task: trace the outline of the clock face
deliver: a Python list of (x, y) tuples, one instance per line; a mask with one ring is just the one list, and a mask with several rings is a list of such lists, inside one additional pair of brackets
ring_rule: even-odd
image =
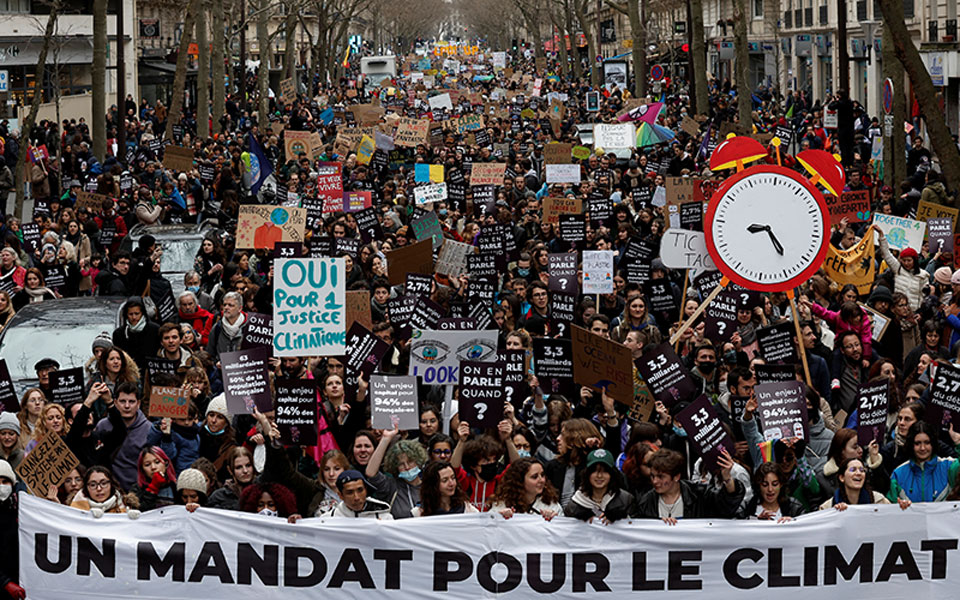
[(761, 166), (742, 171), (728, 179), (718, 190), (708, 208), (705, 223), (707, 249), (718, 268), (727, 278), (746, 288), (763, 291), (784, 291), (795, 287), (813, 275), (823, 262), (827, 249), (829, 225), (827, 208), (821, 193), (802, 176), (788, 169), (775, 166)]

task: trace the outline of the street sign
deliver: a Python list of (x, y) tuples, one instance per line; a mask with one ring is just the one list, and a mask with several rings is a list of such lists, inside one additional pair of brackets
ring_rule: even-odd
[(631, 39), (623, 39), (621, 43), (622, 47), (626, 49), (632, 49), (633, 47), (633, 40)]
[(838, 115), (836, 109), (825, 108), (824, 112), (823, 121), (823, 127), (827, 129), (838, 129)]
[(662, 66), (658, 64), (651, 66), (650, 75), (651, 79), (658, 81), (662, 80), (664, 76), (664, 71)]
[(601, 55), (597, 55), (596, 60), (597, 63), (602, 63), (603, 61), (603, 56)]
[(885, 78), (883, 85), (883, 107), (885, 114), (891, 114), (893, 110), (893, 98), (894, 90), (893, 81), (889, 78)]
[(8, 71), (2, 70), (0, 73), (0, 92), (8, 92)]
[(894, 118), (892, 114), (888, 114), (884, 116), (884, 136), (888, 138), (893, 136), (893, 130)]

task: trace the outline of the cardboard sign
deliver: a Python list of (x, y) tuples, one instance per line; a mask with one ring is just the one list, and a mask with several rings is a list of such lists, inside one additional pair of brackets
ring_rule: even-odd
[(559, 220), (562, 215), (580, 215), (582, 212), (582, 199), (566, 197), (547, 197), (542, 200), (543, 218), (543, 222), (555, 225), (559, 224)]
[(918, 202), (916, 221), (922, 221), (929, 222), (930, 219), (939, 218), (949, 218), (951, 222), (951, 232), (955, 229), (958, 218), (959, 209), (954, 208), (922, 200)]
[(573, 146), (571, 143), (562, 143), (556, 142), (547, 144), (544, 148), (544, 152), (545, 164), (567, 164), (571, 162)]
[(152, 386), (150, 390), (148, 413), (151, 418), (169, 418), (173, 419), (188, 418), (189, 412), (190, 400), (186, 396), (184, 388), (176, 387)]
[(502, 418), (506, 395), (503, 379), (505, 368), (504, 362), (486, 362), (462, 361), (460, 365), (460, 386), (458, 414), (461, 422), (469, 423), (472, 428), (489, 429), (496, 428)]
[(460, 361), (492, 362), (497, 359), (497, 331), (447, 331), (414, 329), (411, 335), (409, 368), (408, 375), (422, 377), (423, 383), (431, 385), (455, 385), (459, 383)]
[(669, 408), (680, 401), (689, 400), (698, 392), (697, 387), (681, 360), (676, 354), (669, 343), (663, 343), (647, 352), (634, 362), (640, 375), (645, 382), (656, 399)]
[(796, 363), (799, 359), (796, 347), (792, 340), (796, 330), (791, 322), (785, 322), (758, 329), (756, 333), (761, 355), (767, 363), (775, 363), (779, 362)]
[(178, 172), (188, 172), (193, 169), (194, 153), (193, 149), (172, 145), (167, 145), (164, 149), (163, 165), (172, 170)]
[(346, 333), (345, 322), (345, 264), (342, 258), (296, 258), (276, 260), (274, 265), (273, 320), (274, 327), (273, 348), (276, 356), (327, 356), (344, 354)]
[(477, 249), (473, 245), (452, 240), (443, 240), (437, 260), (435, 269), (436, 273), (450, 277), (458, 277), (467, 271), (467, 262), (468, 258), (474, 255)]
[(372, 375), (370, 379), (370, 386), (372, 426), (376, 429), (392, 429), (396, 427), (402, 430), (416, 430), (419, 426), (417, 383), (417, 378), (410, 376), (394, 376)]
[(830, 216), (831, 226), (838, 225), (844, 217), (851, 223), (863, 222), (870, 219), (870, 199), (868, 190), (842, 192), (840, 197), (829, 194), (824, 194)]
[(426, 240), (388, 252), (387, 256), (389, 281), (391, 285), (402, 285), (405, 281), (406, 274), (412, 272), (430, 275), (434, 274), (434, 264), (431, 240)]
[(318, 397), (316, 388), (317, 380), (313, 379), (278, 379), (274, 383), (276, 393), (275, 404), (275, 422), (281, 435), (280, 439), (283, 444), (298, 446), (316, 446), (318, 436)]
[(902, 250), (908, 247), (918, 251), (921, 249), (926, 227), (924, 222), (896, 216), (876, 213), (873, 216), (873, 224), (879, 226), (886, 238), (890, 249)]
[[(77, 192), (77, 199), (74, 208), (78, 210), (84, 208), (93, 213), (100, 213), (103, 200), (110, 200), (109, 196), (81, 190)], [(26, 235), (27, 225), (32, 225), (36, 226), (35, 224), (24, 224), (22, 227)]]
[(431, 111), (442, 109), (453, 111), (453, 106), (450, 93), (443, 93), (429, 98), (428, 101)]
[(20, 463), (16, 470), (18, 477), (27, 487), (32, 495), (45, 498), (50, 486), (59, 487), (73, 469), (79, 465), (79, 460), (70, 450), (60, 435), (52, 434), (45, 436)]
[(370, 292), (366, 290), (350, 290), (346, 292), (346, 327), (348, 332), (354, 323), (359, 323), (367, 329), (373, 330), (370, 299)]
[(252, 414), (254, 407), (261, 412), (273, 410), (268, 367), (269, 350), (262, 347), (248, 350), (221, 353), (220, 358), (226, 403), (231, 414)]
[(306, 209), (267, 205), (241, 205), (239, 209), (239, 218), (237, 228), (237, 237), (236, 248), (241, 249), (273, 249), (276, 242), (303, 242), (306, 223)]
[(503, 185), (504, 177), (506, 170), (506, 163), (473, 163), (470, 176), (470, 187), (476, 186), (487, 185), (499, 186)]
[(573, 378), (574, 362), (572, 356), (572, 340), (535, 337), (533, 341), (534, 359), (536, 367), (538, 380), (544, 393), (552, 394), (569, 393), (573, 391)]
[(732, 453), (734, 444), (727, 430), (722, 424), (714, 407), (705, 395), (701, 395), (683, 410), (678, 413), (675, 418), (683, 428), (687, 436), (702, 457), (708, 470), (712, 472), (718, 468), (718, 459), (724, 449)]
[(929, 249), (931, 253), (944, 252), (954, 252), (954, 243), (953, 222), (949, 217), (929, 218), (927, 221), (929, 244)]
[(581, 182), (581, 168), (579, 164), (545, 164), (546, 174), (546, 179), (547, 183), (555, 183), (578, 184)]
[(264, 347), (272, 349), (272, 340), (273, 332), (271, 315), (250, 312), (246, 314), (246, 319), (242, 329), (242, 339), (240, 348), (244, 350), (260, 347)]
[(605, 390), (608, 395), (619, 402), (632, 406), (634, 397), (632, 370), (633, 371), (631, 351), (627, 347), (574, 325), (571, 333), (574, 364), (574, 382), (598, 390)]
[(613, 276), (614, 268), (614, 251), (584, 251), (582, 264), (583, 276), (583, 294), (609, 294), (614, 292)]
[(807, 410), (803, 384), (797, 380), (787, 382), (762, 384), (755, 386), (755, 395), (759, 406), (758, 413), (762, 426), (762, 432), (764, 440), (773, 440), (793, 437), (808, 440), (809, 436), (807, 432)]
[(578, 293), (579, 289), (577, 278), (578, 262), (576, 253), (552, 253), (548, 255), (549, 277), (548, 290), (569, 294), (574, 294)]
[(50, 400), (65, 407), (84, 400), (84, 376), (82, 366), (69, 369), (65, 369), (52, 372), (49, 377), (50, 383)]
[(427, 144), (431, 122), (427, 119), (419, 119), (401, 118), (394, 136), (394, 144), (397, 146), (414, 148), (421, 144)]
[(883, 444), (888, 411), (890, 381), (885, 379), (883, 381), (865, 384), (860, 386), (857, 399), (858, 415), (857, 427), (858, 443), (862, 446), (868, 446), (872, 441), (876, 440), (879, 446)]
[(280, 99), (285, 103), (293, 103), (296, 99), (296, 86), (293, 78), (287, 78), (279, 81), (280, 93)]

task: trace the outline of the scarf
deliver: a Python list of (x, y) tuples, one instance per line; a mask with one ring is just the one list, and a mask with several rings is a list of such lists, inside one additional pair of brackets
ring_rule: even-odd
[(240, 336), (242, 327), (245, 322), (245, 315), (241, 312), (235, 323), (231, 325), (226, 318), (221, 320), (221, 326), (224, 333), (228, 338), (232, 340), (236, 339)]
[(570, 500), (578, 505), (591, 510), (594, 514), (598, 516), (603, 513), (610, 501), (614, 499), (614, 494), (609, 492), (605, 494), (599, 503), (597, 502), (589, 495), (578, 489)]
[(102, 502), (97, 502), (91, 499), (92, 498), (87, 498), (87, 501), (91, 509), (97, 508), (101, 509), (105, 514), (115, 507), (119, 498), (116, 493), (112, 495), (106, 501)]
[(902, 436), (899, 432), (895, 430), (894, 433), (894, 438), (895, 444), (898, 448), (902, 448), (905, 444), (905, 436)]
[[(858, 504), (873, 504), (873, 498), (871, 493), (864, 488), (862, 488), (859, 493), (858, 500)], [(834, 504), (835, 505), (842, 502), (844, 503), (848, 503), (847, 496), (845, 492), (845, 488), (842, 486), (835, 492), (833, 500)]]
[(30, 298), (30, 303), (34, 303), (42, 301), (45, 294), (54, 295), (47, 287), (42, 286), (32, 289), (24, 287), (23, 290)]
[(140, 320), (134, 325), (128, 324), (126, 328), (126, 332), (128, 336), (132, 333), (140, 333), (144, 331), (146, 323), (146, 317), (142, 316)]

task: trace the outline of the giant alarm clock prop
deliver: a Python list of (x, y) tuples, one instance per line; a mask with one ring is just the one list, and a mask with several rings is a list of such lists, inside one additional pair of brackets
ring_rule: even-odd
[[(797, 172), (778, 165), (759, 164), (746, 169), (744, 165), (768, 156), (764, 147), (752, 138), (731, 136), (715, 149), (709, 163), (713, 171), (736, 167), (737, 172), (726, 180), (714, 194), (708, 206), (704, 221), (704, 229), (707, 252), (724, 278), (675, 335), (675, 340), (730, 281), (747, 289), (766, 292), (787, 292), (800, 339), (793, 290), (812, 276), (821, 266), (828, 250), (830, 222), (826, 200), (816, 184), (821, 185), (832, 194), (839, 195), (845, 185), (845, 173), (837, 157), (821, 150), (807, 150), (798, 154), (796, 159), (810, 175), (810, 180)], [(775, 137), (770, 143), (775, 147), (779, 164), (779, 139)]]

